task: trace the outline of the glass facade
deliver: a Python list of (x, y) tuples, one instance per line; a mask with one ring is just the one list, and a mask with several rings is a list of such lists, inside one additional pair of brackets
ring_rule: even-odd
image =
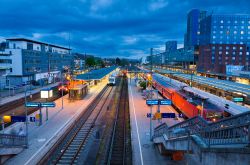
[(212, 44), (245, 44), (250, 45), (250, 16), (248, 15), (210, 15), (201, 21), (201, 45)]

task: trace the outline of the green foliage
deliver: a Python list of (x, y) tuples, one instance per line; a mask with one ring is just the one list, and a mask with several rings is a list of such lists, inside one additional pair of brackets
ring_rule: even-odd
[(140, 87), (144, 90), (146, 89), (146, 84), (147, 86), (146, 81), (140, 81), (139, 83)]
[(86, 60), (86, 64), (88, 67), (92, 67), (96, 65), (96, 62), (94, 57), (88, 57)]

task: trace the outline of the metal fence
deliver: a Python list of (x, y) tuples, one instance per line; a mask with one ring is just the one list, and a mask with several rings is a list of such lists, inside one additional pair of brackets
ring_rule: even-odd
[(242, 144), (250, 146), (250, 112), (246, 112), (229, 118), (224, 119), (214, 123), (210, 123), (205, 120), (199, 116), (189, 119), (183, 122), (177, 124), (168, 128), (166, 124), (163, 124), (157, 127), (154, 132), (154, 137), (158, 137), (163, 135), (163, 134), (167, 135), (167, 139), (177, 139), (184, 136), (196, 135), (200, 137), (209, 147), (212, 145), (227, 145)]
[(7, 134), (0, 134), (0, 147), (27, 147), (27, 140), (26, 136), (15, 135)]

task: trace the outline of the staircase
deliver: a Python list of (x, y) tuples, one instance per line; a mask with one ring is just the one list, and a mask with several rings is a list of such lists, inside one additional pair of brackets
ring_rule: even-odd
[(184, 153), (184, 157), (189, 164), (221, 164), (234, 165), (238, 163), (240, 165), (250, 165), (250, 112), (246, 112), (241, 114), (212, 123), (208, 122), (199, 116), (192, 118), (172, 126), (168, 127), (165, 123), (155, 128), (154, 133), (153, 142), (157, 145), (161, 152), (169, 152), (173, 154), (177, 152), (181, 152)]

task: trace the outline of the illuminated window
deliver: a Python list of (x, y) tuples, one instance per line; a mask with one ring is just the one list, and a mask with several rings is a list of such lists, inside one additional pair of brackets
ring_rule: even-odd
[(223, 20), (219, 21), (222, 23), (223, 23)]
[(234, 34), (237, 34), (237, 31), (234, 31)]
[(238, 23), (236, 20), (235, 23)]
[(244, 34), (244, 31), (241, 31), (241, 34)]

